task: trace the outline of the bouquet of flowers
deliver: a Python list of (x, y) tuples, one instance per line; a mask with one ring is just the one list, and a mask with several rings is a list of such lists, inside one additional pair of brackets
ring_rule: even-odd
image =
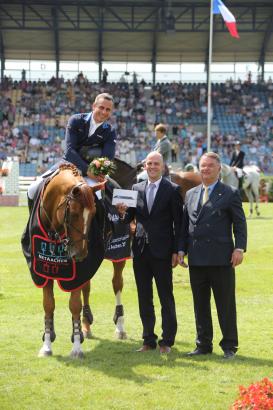
[(268, 378), (264, 378), (262, 381), (251, 384), (248, 388), (241, 386), (239, 387), (240, 393), (239, 397), (232, 406), (231, 410), (273, 410), (273, 384)]
[(110, 174), (115, 170), (115, 166), (113, 162), (111, 161), (106, 157), (102, 157), (100, 158), (96, 158), (89, 164), (88, 171), (92, 173), (92, 174), (96, 176), (99, 175), (106, 175)]

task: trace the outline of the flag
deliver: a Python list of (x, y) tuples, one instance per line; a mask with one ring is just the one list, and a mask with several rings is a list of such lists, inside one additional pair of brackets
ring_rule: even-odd
[(234, 16), (223, 3), (221, 0), (213, 0), (213, 14), (221, 14), (229, 31), (232, 37), (239, 38), (239, 36), (237, 30), (236, 21)]

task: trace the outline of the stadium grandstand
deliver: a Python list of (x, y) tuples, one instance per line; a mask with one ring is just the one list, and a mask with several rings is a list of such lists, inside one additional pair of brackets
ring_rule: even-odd
[[(3, 0), (0, 5), (0, 54), (1, 58), (0, 111), (0, 159), (2, 163), (9, 158), (19, 157), (19, 175), (33, 177), (47, 169), (62, 156), (66, 124), (70, 115), (77, 112), (88, 112), (97, 93), (107, 91), (114, 95), (115, 110), (112, 120), (118, 135), (117, 156), (133, 165), (142, 160), (151, 149), (155, 141), (153, 130), (156, 123), (162, 122), (168, 124), (168, 133), (173, 145), (173, 163), (182, 168), (189, 162), (197, 165), (200, 155), (206, 150), (207, 96), (207, 75), (209, 48), (209, 1), (157, 0), (57, 1), (39, 0), (23, 1)], [(229, 162), (235, 140), (240, 140), (246, 155), (246, 163), (258, 165), (265, 174), (273, 174), (272, 154), (273, 150), (273, 4), (271, 0), (263, 1), (242, 0), (236, 1), (226, 0), (225, 3), (236, 17), (240, 39), (233, 39), (229, 34), (221, 17), (214, 17), (213, 43), (213, 63), (211, 68), (212, 90), (212, 137), (211, 148), (220, 154), (224, 162)]]

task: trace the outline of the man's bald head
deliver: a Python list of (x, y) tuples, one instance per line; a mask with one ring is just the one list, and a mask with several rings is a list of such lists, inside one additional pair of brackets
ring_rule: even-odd
[(151, 182), (154, 182), (161, 178), (161, 177), (163, 173), (164, 166), (163, 159), (162, 155), (156, 151), (153, 151), (147, 155), (145, 162), (145, 168), (148, 174), (148, 177)]

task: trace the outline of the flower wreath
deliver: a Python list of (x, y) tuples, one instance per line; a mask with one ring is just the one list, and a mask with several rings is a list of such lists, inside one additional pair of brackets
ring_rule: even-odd
[(116, 169), (115, 164), (106, 157), (102, 157), (100, 158), (96, 158), (90, 163), (88, 167), (88, 171), (92, 173), (92, 174), (96, 176), (101, 175), (106, 175), (110, 174)]

